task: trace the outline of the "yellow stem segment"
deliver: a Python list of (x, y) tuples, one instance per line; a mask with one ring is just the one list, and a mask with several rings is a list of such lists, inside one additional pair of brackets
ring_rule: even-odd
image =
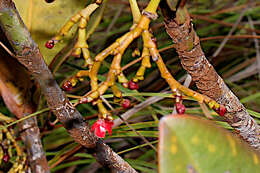
[[(92, 91), (90, 95), (86, 96), (88, 101), (91, 101), (95, 99), (106, 91), (109, 86), (112, 86), (115, 81), (115, 77), (121, 74), (122, 77), (121, 65), (120, 67), (120, 65), (122, 56), (125, 50), (129, 45), (135, 38), (139, 37), (144, 29), (148, 29), (150, 21), (149, 17), (143, 16), (140, 19), (139, 23), (129, 32), (124, 35), (118, 39), (111, 45), (100, 53), (95, 57), (95, 62), (90, 70), (90, 72), (89, 76), (91, 80), (91, 85)], [(112, 54), (115, 55), (106, 81), (99, 86), (98, 87), (98, 82), (97, 75), (102, 62), (107, 56)]]
[(52, 40), (59, 41), (65, 36), (67, 35), (70, 30), (73, 26), (75, 24), (79, 21), (81, 17), (79, 13), (76, 14), (72, 17), (70, 19), (60, 30), (58, 33)]
[(103, 104), (101, 99), (98, 99), (97, 101), (97, 105), (99, 110), (100, 116), (99, 114), (99, 118), (111, 120), (113, 120), (113, 119), (110, 112), (107, 112), (109, 111), (105, 108), (104, 104)]
[(70, 19), (60, 30), (57, 35), (53, 38), (53, 40), (58, 41), (60, 41), (64, 36), (68, 34), (69, 30), (70, 31), (74, 24), (76, 24), (82, 17), (85, 18), (86, 18), (92, 14), (96, 9), (97, 8), (100, 6), (95, 3), (89, 5), (84, 9), (82, 10), (77, 13), (72, 17)]
[(144, 11), (148, 12), (152, 14), (156, 14), (156, 11), (159, 5), (160, 1), (161, 0), (150, 0), (149, 4), (148, 5), (145, 9)]
[(150, 56), (149, 49), (147, 47), (143, 47), (142, 56), (142, 61), (141, 66), (138, 70), (134, 78), (133, 79), (134, 82), (139, 82), (137, 81), (142, 80), (144, 79), (144, 75), (146, 68), (150, 68), (151, 66), (150, 60)]
[(168, 70), (166, 66), (163, 61), (162, 57), (160, 55), (156, 45), (152, 40), (152, 35), (148, 32), (150, 31), (147, 30), (143, 31), (144, 46), (148, 48), (153, 59), (156, 63), (158, 67), (162, 77), (166, 80), (174, 94), (178, 90), (182, 92), (186, 95), (192, 97), (201, 103), (204, 102), (208, 104), (210, 108), (219, 108), (220, 105), (210, 98), (206, 96), (196, 92), (182, 85), (177, 81), (175, 80)]
[(133, 23), (136, 24), (138, 23), (141, 17), (141, 14), (137, 3), (136, 0), (129, 0), (130, 5), (132, 14), (133, 16)]

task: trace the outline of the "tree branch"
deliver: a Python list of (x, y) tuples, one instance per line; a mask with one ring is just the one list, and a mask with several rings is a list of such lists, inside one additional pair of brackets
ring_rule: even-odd
[[(30, 76), (26, 69), (15, 59), (9, 55), (7, 53), (5, 50), (0, 48), (0, 55), (1, 53), (0, 62), (0, 89), (1, 95), (5, 103), (8, 108), (18, 119), (22, 118), (31, 113), (35, 112), (37, 105), (33, 103), (32, 95), (30, 90), (33, 83), (30, 80)], [(31, 169), (32, 172), (39, 173), (48, 173), (50, 172), (48, 164), (43, 147), (41, 142), (40, 133), (37, 123), (36, 117), (32, 117), (23, 121), (19, 124), (19, 128), (21, 135), (21, 137), (25, 145), (28, 154), (28, 158)], [(6, 44), (8, 43), (1, 29), (0, 30), (0, 39)]]
[(53, 77), (50, 71), (45, 63), (36, 43), (32, 39), (29, 33), (19, 15), (15, 7), (14, 3), (10, 0), (0, 0), (0, 22), (1, 26), (14, 50), (16, 54), (17, 60), (21, 63), (28, 69), (39, 84), (42, 92), (45, 96), (49, 107), (63, 125), (74, 139), (77, 142), (89, 149), (89, 150), (99, 163), (110, 168), (112, 172), (130, 172), (128, 173), (136, 172), (132, 167), (119, 156), (100, 139), (95, 136), (90, 130), (88, 124), (78, 111), (74, 108), (56, 82)]
[(200, 45), (200, 41), (195, 31), (191, 22), (189, 14), (185, 8), (180, 8), (176, 11), (171, 11), (166, 1), (163, 1), (160, 5), (164, 16), (165, 22), (165, 27), (168, 34), (172, 39), (174, 43), (174, 47), (179, 55), (183, 68), (192, 76), (192, 78), (200, 92), (206, 95), (215, 100), (220, 104), (224, 105), (227, 109), (228, 113), (225, 114), (225, 119), (242, 137), (245, 140), (252, 146), (258, 150), (260, 150), (260, 129), (258, 125), (254, 119), (249, 115), (245, 108), (240, 102), (239, 100), (226, 85), (221, 77), (217, 73), (214, 68), (209, 62), (206, 58), (202, 49)]

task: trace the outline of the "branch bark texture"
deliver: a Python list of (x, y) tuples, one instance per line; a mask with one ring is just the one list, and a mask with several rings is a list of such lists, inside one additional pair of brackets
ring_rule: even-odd
[(247, 141), (250, 145), (260, 151), (260, 130), (259, 126), (256, 122), (248, 113), (237, 97), (233, 93), (226, 85), (221, 77), (217, 73), (214, 68), (209, 62), (206, 58), (203, 51), (201, 47), (199, 38), (196, 33), (191, 22), (190, 17), (185, 7), (177, 9), (177, 12), (171, 11), (165, 1), (160, 5), (163, 12), (164, 17), (165, 21), (165, 27), (168, 34), (172, 39), (174, 43), (174, 46), (178, 54), (181, 61), (183, 67), (192, 77), (192, 78), (200, 92), (206, 95), (215, 100), (220, 104), (224, 105), (227, 109), (224, 119), (241, 135), (243, 139)]
[(0, 0), (0, 24), (14, 50), (16, 54), (18, 61), (25, 66), (37, 81), (41, 88), (41, 90), (45, 97), (47, 101), (48, 105), (51, 110), (57, 117), (67, 130), (74, 140), (88, 149), (96, 159), (99, 163), (110, 168), (112, 172), (130, 172), (128, 173), (136, 172), (132, 167), (119, 156), (100, 139), (96, 137), (92, 132), (91, 134), (90, 128), (88, 124), (82, 116), (72, 105), (66, 97), (63, 91), (59, 87), (50, 71), (45, 63), (36, 43), (32, 39), (29, 33), (19, 15), (15, 7), (14, 3), (10, 0)]
[[(32, 95), (30, 90), (33, 83), (30, 80), (30, 76), (26, 69), (15, 59), (9, 55), (2, 49), (0, 49), (0, 89), (1, 95), (6, 105), (11, 112), (19, 119), (34, 112), (35, 112), (37, 105), (33, 103)], [(32, 172), (39, 173), (48, 173), (50, 172), (48, 164), (43, 147), (41, 141), (40, 136), (40, 132), (37, 123), (36, 117), (32, 117), (23, 121), (19, 125), (21, 137), (26, 147), (27, 152), (28, 156), (29, 162)], [(5, 38), (2, 32), (0, 34), (1, 41), (5, 41)]]

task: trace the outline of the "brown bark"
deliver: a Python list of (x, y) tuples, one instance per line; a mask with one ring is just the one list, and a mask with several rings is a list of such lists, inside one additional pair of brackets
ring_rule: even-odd
[(260, 150), (260, 134), (259, 127), (255, 120), (249, 115), (245, 108), (240, 102), (239, 100), (233, 93), (226, 85), (221, 77), (217, 73), (214, 68), (209, 62), (206, 58), (202, 49), (200, 45), (200, 41), (193, 27), (191, 22), (190, 17), (185, 7), (183, 8), (179, 8), (177, 12), (172, 12), (164, 1), (161, 5), (165, 20), (165, 27), (168, 34), (172, 39), (174, 43), (174, 46), (179, 56), (181, 63), (183, 67), (192, 77), (192, 78), (200, 92), (206, 95), (215, 100), (220, 104), (224, 105), (227, 109), (227, 113), (225, 115), (225, 119), (242, 137), (245, 140), (252, 146), (258, 150)]
[[(33, 103), (32, 95), (30, 90), (32, 85), (29, 75), (25, 68), (12, 57), (6, 53), (7, 52), (0, 48), (0, 89), (1, 95), (6, 105), (11, 112), (19, 119), (36, 111), (36, 104)], [(24, 122), (19, 123), (20, 133), (21, 131), (21, 137), (26, 147), (27, 152), (28, 156), (29, 162), (32, 172), (39, 173), (46, 173), (50, 172), (49, 168), (43, 147), (41, 143), (39, 127), (38, 129), (37, 122), (36, 117), (32, 117), (23, 121)], [(2, 32), (0, 34), (1, 41), (5, 43), (5, 38)]]
[(71, 136), (77, 142), (89, 149), (94, 157), (96, 158), (99, 163), (110, 168), (112, 172), (130, 172), (128, 173), (136, 172), (132, 167), (119, 156), (100, 139), (96, 137), (93, 133), (91, 133), (89, 125), (81, 115), (72, 105), (66, 97), (64, 93), (59, 87), (52, 75), (50, 71), (45, 63), (36, 43), (32, 39), (29, 33), (19, 15), (15, 7), (14, 3), (10, 0), (0, 0), (0, 13), (2, 14), (0, 17), (0, 24), (14, 50), (16, 54), (18, 61), (25, 66), (37, 81), (41, 88), (41, 90), (45, 97), (47, 101), (48, 105), (51, 110), (57, 117), (67, 130)]

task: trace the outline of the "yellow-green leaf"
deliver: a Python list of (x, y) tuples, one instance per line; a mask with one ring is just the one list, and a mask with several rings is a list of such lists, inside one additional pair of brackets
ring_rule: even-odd
[(73, 31), (69, 34), (64, 41), (56, 45), (53, 49), (49, 49), (45, 48), (45, 43), (54, 36), (59, 30), (71, 17), (81, 9), (83, 9), (86, 5), (87, 0), (58, 0), (51, 3), (47, 3), (43, 0), (14, 0), (17, 8), (25, 24), (31, 33), (32, 37), (37, 43), (39, 46), (40, 50), (44, 57), (47, 64), (49, 64), (54, 57), (68, 42), (72, 36), (75, 31), (76, 27), (75, 26)]
[(194, 173), (244, 173), (259, 172), (260, 168), (260, 160), (259, 153), (250, 148), (246, 143), (226, 130), (219, 127), (209, 121), (185, 115), (174, 115), (163, 118), (160, 123), (159, 153), (159, 167), (160, 173), (185, 173), (189, 172)]

